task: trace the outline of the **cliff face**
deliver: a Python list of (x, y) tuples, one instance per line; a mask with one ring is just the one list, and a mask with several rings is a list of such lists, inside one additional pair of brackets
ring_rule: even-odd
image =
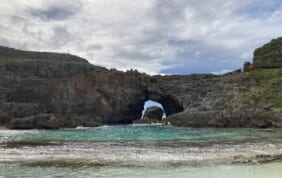
[[(277, 127), (281, 127), (282, 119), (282, 69), (257, 69), (247, 73), (239, 73), (231, 74), (219, 77), (208, 76), (200, 78), (198, 75), (194, 80), (190, 77), (177, 77), (173, 80), (175, 83), (175, 87), (167, 88), (167, 91), (170, 92), (173, 97), (177, 98), (179, 102), (185, 108), (184, 111), (170, 116), (168, 119), (172, 124), (180, 126), (197, 127)], [(181, 84), (176, 85), (177, 81), (182, 81)]]
[(276, 47), (266, 53), (256, 52), (273, 45), (268, 45), (256, 50), (252, 69), (248, 72), (236, 72), (221, 76), (211, 75), (163, 76), (150, 76), (133, 71), (125, 72), (110, 70), (90, 64), (86, 60), (67, 54), (63, 54), (28, 52), (1, 47), (0, 52), (0, 124), (9, 128), (22, 129), (44, 128), (51, 129), (63, 127), (90, 126), (96, 126), (101, 124), (130, 123), (137, 119), (141, 118), (144, 102), (149, 99), (161, 102), (168, 117), (166, 121), (178, 126), (201, 127), (282, 127), (282, 71), (280, 50), (282, 50), (281, 39), (276, 45), (277, 41), (272, 41)]

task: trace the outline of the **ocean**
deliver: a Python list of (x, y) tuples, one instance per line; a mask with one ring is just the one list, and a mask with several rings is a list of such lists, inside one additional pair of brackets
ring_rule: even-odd
[(20, 131), (10, 130), (4, 130), (0, 131), (0, 177), (8, 178), (21, 177), (35, 178), (42, 177), (80, 177), (151, 177), (155, 178), (160, 177), (217, 178), (282, 178), (282, 129), (221, 129), (215, 128), (203, 129), (185, 128), (169, 126), (153, 125), (119, 125), (117, 126), (104, 126), (93, 128), (87, 128), (81, 127), (74, 129), (48, 130), (24, 130)]

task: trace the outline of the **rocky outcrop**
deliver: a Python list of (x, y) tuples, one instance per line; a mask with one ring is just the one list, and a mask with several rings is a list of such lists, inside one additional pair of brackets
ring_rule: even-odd
[(43, 53), (21, 51), (0, 46), (0, 125), (11, 128), (20, 129), (54, 129), (63, 127), (94, 126), (105, 124), (127, 124), (141, 118), (144, 102), (148, 100), (153, 100), (162, 104), (167, 117), (166, 121), (178, 126), (197, 127), (282, 127), (282, 67), (278, 65), (281, 61), (279, 48), (277, 52), (270, 52), (275, 59), (272, 65), (268, 53), (257, 52), (263, 49), (256, 50), (253, 64), (247, 64), (245, 72), (238, 71), (220, 76), (208, 74), (180, 76), (175, 75), (165, 76), (151, 76), (134, 71), (122, 72), (115, 70), (110, 70), (90, 64), (84, 59), (67, 54)]
[(244, 64), (243, 71), (245, 72), (249, 72), (253, 70), (254, 70), (253, 64), (252, 64), (249, 62), (245, 62)]
[(144, 113), (143, 118), (138, 120), (134, 121), (134, 123), (149, 123), (147, 124), (156, 123), (161, 123), (164, 114), (163, 109), (160, 108), (155, 106), (154, 106), (147, 108), (145, 112)]
[(255, 50), (254, 55), (254, 67), (257, 68), (281, 68), (282, 66), (282, 37), (276, 39), (274, 39), (270, 42), (266, 44), (262, 47)]
[(152, 106), (154, 107), (151, 107), (147, 108), (143, 117), (143, 119), (150, 119), (148, 120), (152, 119), (156, 120), (161, 121), (164, 113), (162, 109), (158, 107)]

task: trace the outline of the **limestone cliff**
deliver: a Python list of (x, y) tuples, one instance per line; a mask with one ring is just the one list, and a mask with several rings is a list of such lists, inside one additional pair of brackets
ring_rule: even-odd
[(255, 51), (254, 63), (248, 72), (236, 72), (218, 76), (209, 74), (180, 76), (151, 76), (134, 71), (124, 72), (110, 70), (90, 64), (86, 60), (73, 55), (65, 54), (30, 52), (22, 51), (4, 47), (0, 47), (0, 124), (6, 127), (18, 129), (52, 129), (64, 127), (89, 126), (95, 126), (103, 124), (115, 124), (132, 123), (135, 119), (140, 119), (145, 101), (150, 99), (162, 103), (168, 117), (166, 121), (178, 126), (199, 127), (282, 127), (282, 74), (281, 57), (282, 43), (280, 38)]

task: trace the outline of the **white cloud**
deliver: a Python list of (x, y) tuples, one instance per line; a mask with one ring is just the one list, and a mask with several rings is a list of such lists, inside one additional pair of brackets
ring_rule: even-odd
[[(254, 49), (273, 38), (278, 37), (282, 28), (282, 11), (277, 4), (278, 0), (265, 1), (261, 0), (211, 0), (207, 1), (189, 0), (125, 0), (121, 1), (111, 0), (21, 0), (0, 0), (0, 44), (22, 49), (52, 51), (73, 53), (86, 58), (95, 64), (123, 70), (134, 68), (151, 74), (169, 71), (176, 74), (179, 68), (186, 68), (185, 73), (220, 71), (227, 68), (239, 68), (244, 60), (249, 60)], [(260, 12), (261, 16), (254, 13), (257, 8)]]

